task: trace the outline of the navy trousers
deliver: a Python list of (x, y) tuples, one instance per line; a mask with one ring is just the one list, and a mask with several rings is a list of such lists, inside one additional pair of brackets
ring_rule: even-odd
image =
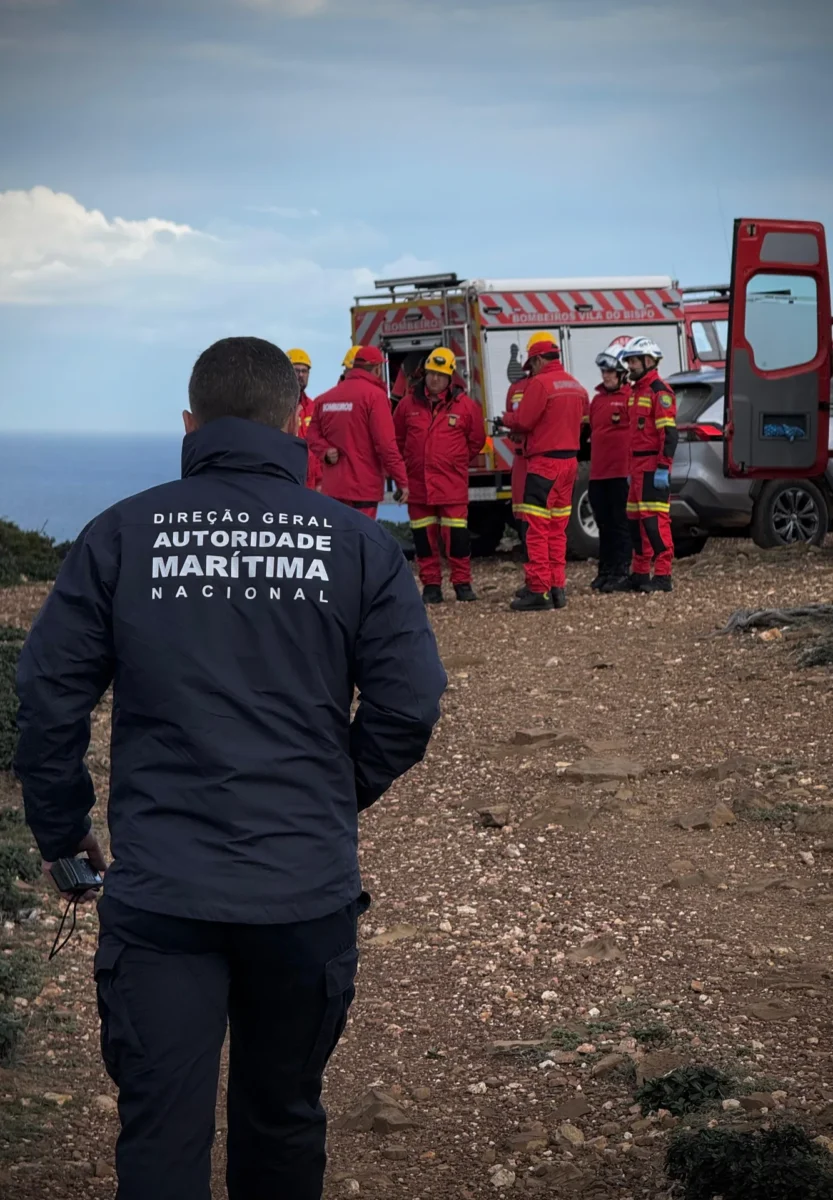
[(331, 915), (311, 922), (282, 925), (232, 925), (160, 916), (129, 907), (104, 897), (99, 904), (101, 931), (95, 966), (104, 1064), (118, 1088), (121, 1131), (117, 1146), (118, 1200), (210, 1200), (211, 1155), (221, 1052), (227, 1028), (230, 1032), (227, 1187), (229, 1200), (321, 1200), (325, 1163), (326, 1117), (320, 1100), (323, 1071), (345, 1027), (357, 966), (357, 919), (366, 906), (366, 897)]

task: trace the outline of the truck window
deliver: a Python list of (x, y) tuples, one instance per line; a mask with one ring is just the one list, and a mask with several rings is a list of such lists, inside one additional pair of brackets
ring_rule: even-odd
[(818, 350), (818, 293), (816, 280), (810, 275), (779, 275), (760, 272), (751, 278), (747, 286), (745, 321), (745, 336), (752, 350), (754, 363), (759, 370), (774, 371), (792, 368), (806, 364), (814, 359)]
[(728, 320), (721, 320), (698, 320), (692, 322), (691, 329), (698, 360), (702, 362), (724, 362), (726, 357), (726, 348), (728, 336)]

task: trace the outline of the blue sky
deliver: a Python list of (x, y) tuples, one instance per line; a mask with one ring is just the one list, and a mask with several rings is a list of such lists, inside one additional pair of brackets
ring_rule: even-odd
[(191, 363), (217, 337), (250, 332), (311, 351), (313, 393), (332, 385), (348, 343), (350, 299), (381, 274), (453, 269), (461, 276), (674, 274), (685, 284), (726, 279), (731, 221), (735, 215), (813, 217), (833, 228), (833, 172), (829, 120), (833, 105), (833, 5), (823, 0), (667, 0), (663, 3), (604, 0), (0, 0), (0, 430), (151, 430), (177, 429)]

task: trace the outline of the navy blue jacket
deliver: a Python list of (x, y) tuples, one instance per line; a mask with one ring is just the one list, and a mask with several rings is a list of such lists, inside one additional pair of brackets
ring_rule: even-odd
[[(22, 785), (27, 819), (46, 861), (73, 854), (88, 829), (95, 788), (83, 760), (90, 741), (90, 713), (112, 682), (113, 702), (109, 819), (114, 862), (106, 878), (106, 894), (143, 910), (197, 919), (258, 924), (310, 920), (338, 910), (361, 893), (357, 856), (358, 811), (370, 805), (424, 755), (447, 681), (414, 579), (397, 544), (382, 528), (349, 507), (305, 488), (306, 446), (298, 439), (249, 421), (230, 418), (214, 421), (183, 441), (183, 478), (124, 500), (94, 520), (77, 540), (23, 649), (18, 676), (20, 742), (15, 766)], [(351, 722), (354, 688), (361, 698)]]

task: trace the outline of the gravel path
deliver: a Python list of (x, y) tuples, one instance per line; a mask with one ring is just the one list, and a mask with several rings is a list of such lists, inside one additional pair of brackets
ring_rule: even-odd
[[(517, 615), (506, 611), (520, 568), (499, 558), (477, 568), (478, 605), (447, 605), (431, 614), (451, 681), (441, 725), (425, 761), (362, 819), (362, 863), (373, 904), (362, 926), (359, 998), (329, 1074), (327, 1091), (333, 1124), (327, 1200), (345, 1196), (425, 1200), (535, 1194), (625, 1200), (669, 1195), (662, 1164), (674, 1117), (645, 1118), (633, 1107), (636, 1082), (689, 1062), (719, 1066), (738, 1080), (729, 1105), (701, 1118), (760, 1123), (785, 1108), (823, 1134), (833, 1127), (829, 1065), (833, 958), (833, 745), (830, 738), (833, 677), (827, 668), (799, 670), (793, 656), (808, 630), (714, 636), (736, 608), (770, 608), (829, 601), (833, 562), (829, 550), (762, 553), (740, 543), (721, 543), (678, 565), (673, 596), (598, 596), (589, 592), (590, 567), (572, 566), (568, 608), (560, 613)], [(113, 1095), (97, 1060), (94, 998), (89, 980), (95, 923), (92, 915), (38, 1002), (21, 1064), (0, 1074), (0, 1194), (24, 1200), (112, 1196)], [(36, 612), (43, 589), (0, 593), (0, 619), (26, 621)], [(49, 940), (55, 907), (48, 897), (35, 920), (5, 934), (8, 943)], [(108, 712), (103, 707), (94, 727), (93, 769), (106, 775)], [(222, 1151), (218, 1145), (216, 1199), (222, 1198)]]

